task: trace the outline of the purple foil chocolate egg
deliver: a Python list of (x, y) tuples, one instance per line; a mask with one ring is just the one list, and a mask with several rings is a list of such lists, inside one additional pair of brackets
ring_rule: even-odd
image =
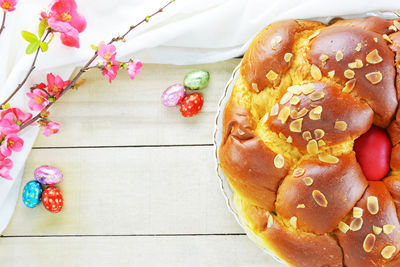
[(42, 184), (47, 185), (53, 185), (57, 184), (62, 181), (63, 176), (60, 170), (55, 167), (50, 166), (46, 165), (44, 165), (35, 169), (34, 174), (35, 179)]
[(181, 84), (177, 83), (170, 86), (164, 91), (161, 97), (163, 105), (167, 106), (168, 107), (174, 107), (181, 103), (184, 98), (186, 93), (185, 90), (184, 86)]

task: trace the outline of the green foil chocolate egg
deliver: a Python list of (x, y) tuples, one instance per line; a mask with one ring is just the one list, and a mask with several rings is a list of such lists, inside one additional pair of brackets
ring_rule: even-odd
[(210, 77), (210, 73), (202, 70), (195, 70), (190, 72), (184, 77), (183, 85), (187, 88), (192, 90), (196, 90), (201, 89), (207, 87)]

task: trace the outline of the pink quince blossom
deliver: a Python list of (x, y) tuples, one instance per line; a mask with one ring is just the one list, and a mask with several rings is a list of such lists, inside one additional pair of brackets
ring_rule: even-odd
[(5, 159), (0, 160), (0, 176), (8, 180), (12, 180), (12, 178), (9, 173), (9, 172), (13, 166), (13, 164), (12, 160), (8, 158), (3, 158)]
[[(18, 132), (20, 128), (20, 125), (25, 122), (32, 118), (32, 114), (28, 113), (25, 113), (21, 110), (17, 108), (11, 108), (5, 110), (1, 112), (0, 127), (0, 131), (4, 134), (9, 134)], [(1, 156), (0, 159), (1, 161)]]
[(47, 86), (47, 90), (50, 95), (55, 96), (58, 100), (59, 96), (59, 95), (63, 90), (70, 82), (71, 81), (63, 81), (61, 77), (57, 75), (58, 76), (54, 76), (52, 73), (48, 73), (50, 74), (47, 74), (47, 80), (48, 84)]
[(49, 102), (47, 93), (40, 89), (35, 89), (31, 91), (33, 92), (29, 92), (25, 94), (30, 98), (30, 100), (28, 104), (29, 108), (34, 111), (40, 111), (44, 109), (45, 107)]
[(8, 11), (10, 12), (15, 10), (15, 7), (18, 2), (17, 0), (0, 0), (0, 6), (4, 11)]
[(43, 135), (47, 136), (47, 137), (53, 134), (55, 134), (59, 131), (60, 125), (60, 124), (50, 121), (52, 122), (49, 122), (46, 126), (43, 131)]
[(98, 51), (98, 56), (107, 63), (108, 62), (115, 62), (116, 51), (116, 47), (112, 44), (108, 44), (108, 45), (103, 43), (103, 44), (100, 45)]
[(48, 25), (54, 30), (61, 33), (60, 39), (64, 45), (79, 48), (79, 35), (86, 27), (86, 20), (82, 15), (77, 12), (77, 6), (75, 0), (54, 0), (50, 6), (50, 11), (48, 15)]
[(140, 74), (142, 70), (143, 63), (139, 60), (133, 60), (128, 63), (127, 70), (129, 74), (130, 79), (134, 79), (136, 75)]
[(114, 62), (109, 65), (105, 65), (103, 68), (102, 75), (106, 77), (106, 78), (111, 84), (111, 81), (115, 79), (117, 75), (119, 68), (118, 62)]
[(1, 154), (7, 157), (11, 155), (13, 151), (17, 152), (21, 151), (23, 146), (24, 142), (17, 134), (8, 134), (10, 135), (6, 135), (4, 141), (3, 140), (1, 147), (0, 145), (0, 150)]

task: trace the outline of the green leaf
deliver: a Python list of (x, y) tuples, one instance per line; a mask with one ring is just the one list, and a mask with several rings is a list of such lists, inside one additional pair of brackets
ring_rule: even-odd
[(36, 35), (32, 33), (26, 31), (22, 31), (21, 33), (23, 38), (30, 43), (32, 43), (36, 41), (38, 41), (38, 39)]
[(41, 37), (45, 34), (44, 33), (48, 26), (47, 19), (42, 19), (39, 25), (38, 32), (39, 38), (43, 38)]
[(91, 46), (90, 44), (91, 48), (95, 51), (98, 51), (99, 48), (97, 48), (99, 47), (92, 44)]
[(31, 54), (33, 53), (38, 49), (40, 44), (39, 40), (38, 40), (31, 42), (28, 46), (26, 50), (26, 54)]
[(40, 44), (39, 44), (42, 51), (42, 52), (46, 52), (48, 49), (48, 44), (45, 42), (40, 42)]

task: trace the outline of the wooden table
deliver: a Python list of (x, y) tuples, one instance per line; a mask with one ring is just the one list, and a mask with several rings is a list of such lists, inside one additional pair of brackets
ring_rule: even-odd
[[(26, 164), (22, 185), (32, 179), (34, 169), (43, 164), (58, 166), (64, 174), (64, 180), (59, 186), (64, 196), (64, 208), (60, 214), (52, 214), (46, 211), (42, 205), (34, 209), (26, 208), (20, 199), (11, 222), (0, 240), (0, 266), (216, 266), (281, 266), (249, 240), (228, 210), (216, 176), (212, 142), (217, 104), (225, 85), (233, 70), (240, 60), (232, 59), (225, 62), (195, 66), (145, 65), (143, 73), (131, 82), (126, 74), (122, 74), (110, 86), (98, 72), (88, 73), (85, 77), (88, 81), (76, 92), (70, 92), (53, 108), (51, 117), (62, 125), (61, 131), (51, 138), (39, 136)], [(203, 91), (205, 103), (201, 113), (192, 118), (185, 118), (180, 115), (178, 108), (165, 108), (160, 101), (160, 95), (167, 86), (181, 81), (187, 72), (199, 68), (210, 71), (211, 79), (209, 87)]]

